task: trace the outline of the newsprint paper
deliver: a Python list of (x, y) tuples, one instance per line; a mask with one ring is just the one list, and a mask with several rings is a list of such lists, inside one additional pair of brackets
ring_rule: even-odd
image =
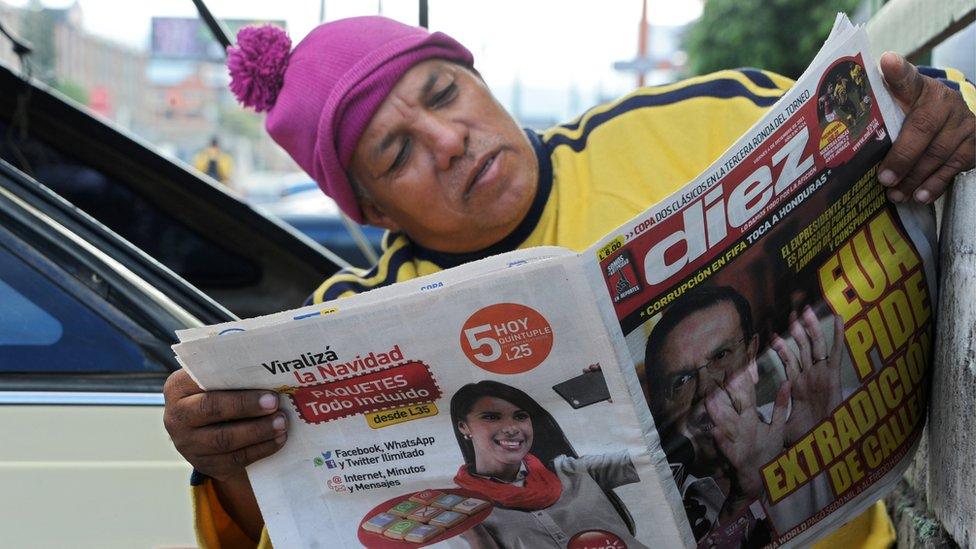
[(801, 79), (757, 124), (700, 176), (580, 254), (557, 248), (536, 248), (509, 253), (344, 300), (180, 333), (175, 353), (194, 379), (206, 390), (257, 388), (276, 390), (289, 417), (288, 441), (278, 453), (247, 468), (275, 547), (547, 547), (594, 548), (775, 546), (809, 543), (860, 513), (892, 487), (910, 460), (923, 426), (935, 304), (934, 220), (928, 208), (888, 203), (875, 171), (899, 130), (902, 116), (887, 93), (863, 32), (840, 15), (830, 37)]

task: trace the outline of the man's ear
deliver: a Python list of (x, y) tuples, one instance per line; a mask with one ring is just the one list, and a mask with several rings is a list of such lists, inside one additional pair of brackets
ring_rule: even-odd
[(373, 200), (366, 198), (359, 199), (359, 206), (363, 214), (365, 224), (389, 230), (395, 232), (400, 230), (400, 226), (378, 205)]

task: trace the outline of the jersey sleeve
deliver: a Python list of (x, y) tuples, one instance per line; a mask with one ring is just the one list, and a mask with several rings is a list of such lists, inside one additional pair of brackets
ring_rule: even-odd
[(960, 93), (971, 111), (976, 112), (976, 88), (973, 83), (967, 80), (961, 71), (951, 68), (939, 69), (931, 67), (919, 66), (918, 69), (921, 74), (935, 79), (939, 81), (944, 85)]
[(223, 509), (218, 499), (211, 480), (195, 472), (191, 482), (191, 493), (194, 517), (194, 524), (198, 545), (204, 549), (242, 549), (246, 548), (261, 549), (272, 549), (266, 526), (262, 529), (260, 540), (254, 540), (246, 535)]

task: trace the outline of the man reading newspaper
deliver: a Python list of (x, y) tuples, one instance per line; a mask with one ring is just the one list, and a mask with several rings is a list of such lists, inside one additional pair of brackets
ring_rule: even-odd
[[(474, 69), (471, 52), (449, 37), (378, 17), (362, 17), (327, 23), (315, 29), (294, 50), (282, 31), (269, 27), (243, 29), (229, 58), (233, 90), (244, 105), (268, 112), (266, 129), (353, 219), (390, 230), (379, 264), (369, 271), (341, 272), (328, 280), (311, 296), (314, 303), (350, 295), (521, 247), (558, 244), (579, 251), (700, 173), (762, 115), (792, 84), (787, 78), (757, 70), (724, 71), (665, 86), (640, 89), (612, 103), (595, 107), (573, 122), (539, 134), (520, 130), (491, 94)], [(192, 480), (199, 538), (205, 546), (271, 546), (244, 467), (279, 450), (286, 442), (286, 423), (275, 394), (265, 391), (202, 392), (184, 371), (174, 373), (165, 386), (167, 427), (177, 448), (197, 470)], [(922, 72), (894, 53), (882, 57), (883, 76), (908, 116), (903, 131), (880, 166), (878, 178), (893, 201), (915, 200), (926, 204), (940, 196), (957, 172), (974, 167), (974, 117), (968, 106), (976, 105), (976, 91), (952, 72)], [(878, 505), (825, 540), (829, 546), (886, 546), (894, 537), (884, 509)], [(746, 480), (716, 477), (711, 516), (755, 495)], [(779, 397), (762, 430), (784, 429), (784, 400), (803, 401), (803, 386)], [(735, 466), (740, 450), (759, 451), (703, 437), (717, 461)], [(698, 422), (716, 422), (730, 402), (712, 402)], [(692, 381), (662, 385), (674, 400)], [(664, 367), (653, 375), (651, 386), (678, 373)], [(845, 89), (831, 115), (851, 107)], [(748, 351), (751, 336), (745, 329), (734, 345)], [(695, 373), (694, 385), (707, 383), (708, 374)], [(704, 370), (719, 368), (719, 359), (709, 359)], [(714, 474), (702, 468), (692, 474), (702, 479)], [(931, 76), (954, 80), (943, 84)]]

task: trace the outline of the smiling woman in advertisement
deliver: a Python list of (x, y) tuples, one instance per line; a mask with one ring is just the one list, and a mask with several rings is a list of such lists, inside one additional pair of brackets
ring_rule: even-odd
[(554, 418), (532, 398), (520, 389), (494, 381), (484, 380), (461, 387), (451, 399), (451, 420), (465, 462), (459, 469), (454, 481), (461, 487), (478, 492), (493, 503), (494, 509), (487, 519), (465, 536), (472, 545), (480, 547), (564, 547), (573, 545), (574, 540), (595, 536), (622, 542), (628, 547), (645, 547), (634, 538), (632, 518), (612, 488), (641, 481), (626, 450), (609, 454), (579, 457)]

